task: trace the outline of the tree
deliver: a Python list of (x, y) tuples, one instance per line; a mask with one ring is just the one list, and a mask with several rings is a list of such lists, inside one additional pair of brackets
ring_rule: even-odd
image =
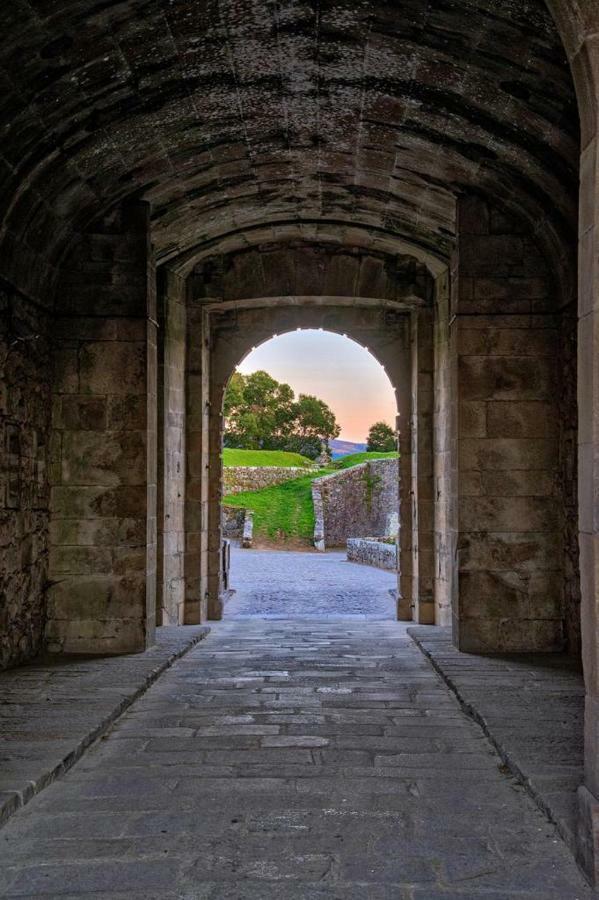
[(265, 371), (260, 370), (247, 376), (236, 372), (231, 378), (224, 397), (225, 445), (231, 448), (285, 450), (301, 453), (315, 459), (332, 438), (337, 437), (340, 431), (333, 412), (323, 401), (316, 397), (302, 394), (297, 400), (290, 386), (277, 381)]
[(278, 382), (265, 371), (261, 370), (246, 376), (236, 372), (231, 378), (225, 394), (224, 402), (225, 430), (225, 442), (227, 446), (248, 449), (280, 449), (290, 434), (294, 415), (294, 393), (289, 385)]
[(367, 441), (367, 451), (372, 452), (391, 452), (397, 450), (397, 444), (396, 435), (392, 428), (384, 422), (380, 421), (373, 424), (369, 429)]
[(294, 408), (295, 413), (292, 440), (302, 454), (314, 459), (319, 456), (323, 449), (328, 451), (329, 441), (339, 435), (340, 429), (333, 412), (326, 403), (315, 396), (300, 394)]

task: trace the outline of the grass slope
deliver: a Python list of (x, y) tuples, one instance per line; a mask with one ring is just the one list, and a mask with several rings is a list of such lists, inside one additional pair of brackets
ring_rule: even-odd
[(223, 466), (287, 467), (307, 467), (313, 464), (311, 460), (297, 453), (281, 451), (235, 449), (226, 447), (223, 451)]
[[(259, 490), (224, 497), (223, 502), (229, 506), (248, 508), (254, 511), (254, 533), (271, 541), (282, 542), (289, 541), (312, 542), (314, 529), (314, 514), (311, 489), (312, 480), (374, 459), (397, 458), (397, 453), (373, 453), (363, 452), (335, 461), (330, 468), (324, 468), (312, 473), (283, 483)], [(224, 451), (238, 453), (264, 453), (268, 451)], [(246, 463), (252, 465), (257, 463)]]
[(282, 541), (294, 539), (311, 542), (314, 530), (314, 513), (311, 490), (312, 481), (316, 478), (329, 473), (331, 469), (323, 469), (313, 474), (308, 475), (257, 491), (247, 492), (226, 496), (223, 501), (225, 505), (248, 508), (254, 511), (254, 533), (272, 540)]

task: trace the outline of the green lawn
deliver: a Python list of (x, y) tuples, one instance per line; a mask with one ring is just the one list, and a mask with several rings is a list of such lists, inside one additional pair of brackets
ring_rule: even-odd
[(335, 460), (332, 464), (334, 469), (345, 469), (369, 461), (379, 459), (391, 459), (400, 457), (397, 452), (360, 452), (362, 453), (351, 454)]
[[(311, 490), (312, 481), (317, 478), (374, 459), (397, 458), (397, 453), (370, 453), (364, 452), (345, 457), (332, 463), (332, 467), (320, 469), (312, 473), (286, 482), (256, 491), (251, 491), (223, 497), (223, 501), (225, 505), (247, 508), (254, 511), (254, 532), (257, 537), (261, 536), (273, 541), (282, 542), (288, 540), (312, 543), (314, 528), (314, 515)], [(259, 457), (269, 451), (256, 451), (226, 450), (224, 454), (248, 454)], [(248, 462), (245, 465), (258, 465), (266, 463)], [(295, 456), (295, 454), (278, 454), (273, 455)], [(245, 463), (234, 463), (241, 466)]]
[(312, 461), (301, 454), (283, 451), (253, 450), (226, 448), (223, 452), (223, 466), (246, 466), (267, 467), (271, 466), (282, 467), (307, 467), (312, 465)]
[(314, 473), (257, 491), (247, 492), (226, 496), (222, 499), (225, 505), (248, 508), (254, 511), (254, 533), (275, 541), (296, 540), (312, 542), (314, 530), (314, 514), (311, 491), (311, 484), (314, 479), (330, 473), (332, 469), (323, 469)]

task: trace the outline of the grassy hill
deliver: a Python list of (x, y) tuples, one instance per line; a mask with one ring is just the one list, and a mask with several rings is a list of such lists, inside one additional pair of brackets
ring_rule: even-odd
[(223, 466), (288, 467), (308, 467), (313, 464), (311, 460), (297, 453), (281, 451), (235, 449), (227, 448), (223, 450)]
[(315, 525), (311, 489), (312, 481), (316, 478), (329, 473), (331, 469), (326, 469), (270, 487), (255, 491), (226, 496), (223, 501), (227, 505), (248, 508), (254, 511), (254, 534), (276, 542), (295, 541), (311, 543)]
[[(262, 537), (282, 545), (286, 542), (312, 543), (315, 523), (311, 489), (312, 480), (374, 459), (397, 458), (398, 453), (370, 453), (365, 452), (350, 455), (335, 461), (329, 468), (321, 469), (283, 483), (256, 491), (251, 491), (223, 497), (225, 505), (247, 508), (254, 511), (254, 533), (257, 538)], [(248, 454), (259, 457), (269, 451), (254, 451), (226, 450), (225, 453)], [(246, 462), (248, 463), (227, 463), (231, 465), (262, 465), (275, 463)], [(296, 453), (279, 455), (295, 457)]]

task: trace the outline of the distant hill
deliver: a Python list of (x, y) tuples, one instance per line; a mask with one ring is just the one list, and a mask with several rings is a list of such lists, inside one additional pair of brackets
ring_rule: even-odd
[(363, 452), (366, 450), (366, 443), (358, 443), (337, 439), (333, 439), (329, 443), (333, 459), (337, 459), (344, 456), (351, 454)]

